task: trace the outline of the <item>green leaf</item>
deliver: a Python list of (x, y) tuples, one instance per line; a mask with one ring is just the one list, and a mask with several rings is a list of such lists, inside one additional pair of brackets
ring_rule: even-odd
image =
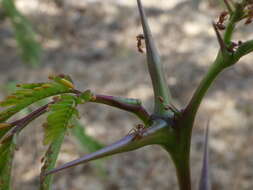
[(38, 101), (46, 98), (52, 96), (60, 94), (67, 93), (71, 92), (71, 88), (68, 87), (62, 84), (60, 84), (55, 82), (51, 82), (49, 83), (25, 84), (17, 85), (22, 88), (21, 89), (16, 91), (5, 99), (4, 101), (0, 102), (0, 106), (4, 107), (9, 106), (11, 106), (1, 112), (0, 113), (0, 122), (4, 122), (5, 121), (15, 114), (20, 111), (24, 108)]
[(7, 143), (0, 145), (0, 190), (10, 190), (11, 173), (13, 157), (14, 157), (14, 152), (15, 146), (13, 138), (12, 139), (7, 142)]
[(45, 127), (45, 134), (44, 143), (47, 144), (52, 142), (65, 132), (73, 115), (76, 114), (77, 97), (72, 95), (61, 95), (60, 100), (54, 104), (50, 105), (50, 111), (51, 111), (47, 118), (47, 127)]
[[(61, 95), (60, 99), (54, 104), (50, 106), (50, 111), (51, 111), (47, 118), (47, 122), (45, 128), (45, 132), (44, 143), (46, 144), (51, 143), (45, 155), (44, 164), (42, 168), (41, 173), (42, 174), (49, 170), (50, 170), (55, 167), (55, 163), (56, 163), (58, 155), (60, 151), (61, 145), (63, 142), (66, 131), (69, 124), (73, 115), (76, 114), (77, 98), (76, 96), (70, 95)], [(41, 181), (40, 190), (50, 190), (51, 188), (52, 180), (53, 180), (52, 176), (48, 176), (46, 177), (41, 177)]]

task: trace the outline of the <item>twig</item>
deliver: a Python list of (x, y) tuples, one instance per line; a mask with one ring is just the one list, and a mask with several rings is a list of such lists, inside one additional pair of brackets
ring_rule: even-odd
[[(94, 98), (92, 98), (89, 102), (105, 104), (106, 105), (124, 110), (132, 113), (138, 116), (144, 123), (145, 125), (150, 124), (150, 116), (149, 114), (143, 106), (141, 106), (141, 101), (136, 99), (132, 99), (130, 100), (135, 100), (130, 103), (129, 101), (130, 99), (120, 97), (111, 96), (98, 94), (93, 94)], [(74, 93), (78, 95), (80, 95), (82, 92), (78, 90), (74, 89), (73, 92)]]
[(12, 137), (15, 134), (19, 132), (23, 129), (32, 121), (40, 116), (46, 112), (49, 105), (55, 102), (53, 101), (37, 109), (26, 116), (20, 119), (10, 123), (11, 126), (15, 126), (6, 133), (0, 140), (0, 144), (2, 144)]

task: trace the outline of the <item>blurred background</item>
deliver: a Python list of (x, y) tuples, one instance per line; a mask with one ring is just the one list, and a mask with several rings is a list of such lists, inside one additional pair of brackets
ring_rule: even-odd
[[(135, 98), (140, 98), (147, 109), (151, 111), (153, 106), (151, 82), (147, 72), (145, 55), (138, 52), (136, 46), (136, 36), (142, 33), (135, 0), (71, 0), (2, 0), (0, 7), (0, 95), (1, 99), (14, 90), (16, 82), (41, 82), (46, 81), (49, 74), (56, 73), (70, 74), (79, 90), (90, 89), (96, 93)], [(193, 133), (191, 158), (193, 185), (196, 189), (200, 173), (202, 158), (204, 128), (210, 118), (210, 159), (212, 186), (214, 190), (223, 189), (235, 190), (240, 189), (248, 190), (253, 189), (253, 150), (251, 146), (253, 142), (253, 105), (253, 64), (251, 55), (242, 59), (238, 65), (228, 69), (219, 76), (203, 102), (197, 116)], [(221, 0), (143, 0), (152, 31), (161, 55), (169, 87), (174, 98), (174, 104), (179, 108), (183, 108), (189, 100), (194, 90), (214, 59), (218, 50), (218, 44), (211, 24), (213, 20), (217, 21), (219, 14), (225, 9)], [(55, 175), (53, 190), (154, 190), (177, 189), (176, 173), (167, 153), (158, 146), (150, 146), (136, 151), (114, 156), (98, 162), (78, 166)], [(43, 131), (41, 125), (43, 121), (43, 117), (34, 122), (21, 133), (19, 140), (20, 149), (16, 152), (13, 175), (13, 189), (24, 190), (33, 190), (38, 188), (41, 164), (40, 160), (47, 147), (42, 145)], [(110, 144), (128, 133), (131, 128), (139, 122), (133, 115), (102, 105), (88, 104), (81, 107), (81, 124), (85, 127), (86, 133), (104, 144)], [(70, 134), (63, 145), (58, 164), (65, 163), (87, 153)], [(245, 26), (241, 24), (234, 37), (235, 41), (253, 39), (252, 25)]]

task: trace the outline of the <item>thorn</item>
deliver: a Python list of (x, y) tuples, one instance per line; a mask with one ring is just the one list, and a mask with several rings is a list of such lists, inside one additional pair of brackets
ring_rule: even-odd
[(143, 8), (141, 0), (137, 0), (137, 3), (140, 16), (142, 28), (143, 28), (143, 33), (146, 46), (146, 48), (147, 56), (148, 56), (150, 60), (148, 61), (155, 63), (160, 62), (160, 57), (156, 46), (155, 45), (154, 40), (153, 40), (150, 28), (148, 24), (146, 16), (144, 11)]
[(210, 184), (209, 167), (210, 169), (209, 162), (209, 147), (208, 143), (209, 129), (210, 119), (208, 119), (208, 120), (205, 132), (204, 147), (203, 161), (202, 165), (201, 176), (199, 186), (199, 190), (208, 190), (212, 188), (210, 188)]
[(230, 14), (234, 13), (233, 12), (233, 10), (231, 6), (228, 1), (229, 0), (223, 0), (226, 7)]
[(227, 51), (232, 51), (228, 49), (220, 34), (216, 25), (213, 21), (212, 23), (213, 27), (215, 31), (217, 39), (218, 39), (218, 42), (220, 46), (221, 52), (224, 53)]

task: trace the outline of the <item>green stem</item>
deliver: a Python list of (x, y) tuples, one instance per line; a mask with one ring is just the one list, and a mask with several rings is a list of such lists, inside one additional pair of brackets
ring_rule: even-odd
[(207, 91), (217, 76), (225, 67), (224, 59), (222, 57), (221, 53), (219, 53), (215, 61), (212, 65), (208, 72), (202, 80), (194, 94), (190, 102), (187, 106), (185, 112), (192, 120), (192, 123), (194, 119), (201, 102)]
[(235, 28), (235, 24), (234, 19), (235, 21), (235, 16), (232, 16), (230, 19), (230, 21), (227, 26), (226, 29), (225, 33), (224, 34), (224, 41), (226, 45), (230, 45), (230, 40), (231, 42), (233, 32)]
[(247, 41), (240, 45), (234, 54), (233, 58), (235, 62), (239, 60), (241, 57), (250, 53), (253, 51), (253, 40), (248, 40), (250, 41)]
[(179, 184), (180, 190), (191, 190), (191, 180), (190, 169), (189, 162), (184, 160), (180, 163), (175, 164), (177, 172), (177, 176)]
[(190, 157), (189, 159), (190, 151), (190, 146), (188, 146), (186, 142), (182, 144), (187, 145), (184, 150), (183, 148), (182, 150), (183, 146), (178, 147), (173, 150), (171, 150), (171, 148), (164, 146), (164, 147), (168, 152), (170, 154), (176, 168), (177, 177), (180, 190), (191, 190), (191, 182), (190, 163)]
[(236, 23), (241, 19), (244, 14), (243, 10), (245, 5), (245, 2), (241, 2), (243, 3), (237, 3), (235, 7), (235, 11), (232, 14), (230, 18), (224, 34), (224, 41), (226, 45), (230, 45), (231, 39), (232, 39), (232, 35), (234, 31)]

